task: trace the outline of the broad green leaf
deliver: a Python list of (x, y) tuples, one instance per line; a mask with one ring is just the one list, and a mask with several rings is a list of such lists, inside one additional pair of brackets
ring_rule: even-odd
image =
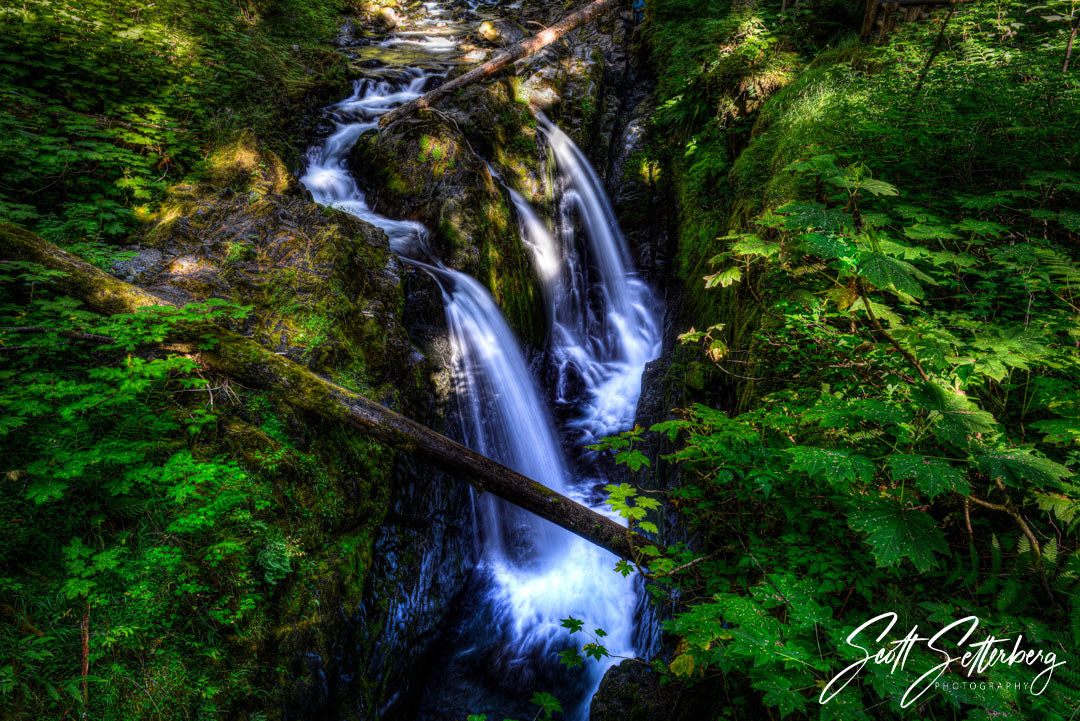
[(865, 535), (879, 566), (894, 566), (907, 557), (921, 573), (937, 567), (934, 553), (948, 554), (943, 534), (935, 526), (934, 519), (925, 512), (906, 508), (898, 500), (891, 498), (872, 498), (866, 500), (863, 507), (848, 514), (849, 525), (856, 531)]
[(798, 203), (789, 203), (781, 207), (778, 212), (786, 214), (785, 228), (796, 230), (802, 230), (813, 228), (836, 232), (849, 225), (853, 222), (851, 216), (839, 209), (826, 209), (823, 204), (815, 202), (800, 202)]
[(69, 484), (52, 477), (36, 479), (30, 483), (25, 492), (26, 498), (39, 505), (50, 500), (59, 500), (63, 495)]
[[(894, 312), (889, 306), (870, 301), (870, 309), (876, 317), (886, 325), (891, 326), (903, 325), (903, 318)], [(866, 306), (862, 297), (858, 297), (849, 307), (848, 310), (853, 312), (858, 311), (866, 312)]]
[(551, 694), (546, 692), (534, 692), (531, 703), (540, 707), (539, 713), (543, 713), (545, 719), (550, 719), (553, 713), (563, 713), (563, 709), (557, 698)]
[(974, 436), (988, 436), (996, 434), (997, 430), (993, 416), (980, 408), (963, 394), (946, 389), (934, 382), (922, 382), (912, 392), (912, 398), (918, 408), (932, 413), (940, 418), (936, 431), (942, 439), (961, 447), (966, 446)]
[(903, 232), (905, 236), (913, 240), (954, 240), (960, 237), (947, 226), (929, 223), (917, 223), (913, 225), (905, 227)]
[(932, 499), (941, 494), (950, 491), (956, 491), (966, 496), (971, 490), (964, 471), (945, 460), (916, 455), (898, 454), (889, 457), (886, 462), (895, 481), (913, 480), (918, 488)]
[(856, 246), (841, 235), (833, 234), (811, 233), (802, 236), (801, 241), (804, 247), (808, 252), (829, 260), (853, 257), (857, 251)]
[(1040, 510), (1053, 513), (1059, 520), (1066, 524), (1071, 524), (1080, 514), (1080, 499), (1074, 498), (1062, 494), (1037, 492), (1033, 495)]
[(560, 626), (569, 629), (572, 634), (582, 630), (584, 623), (582, 620), (575, 619), (572, 616), (565, 619), (560, 619)]
[(566, 649), (558, 653), (560, 664), (564, 664), (571, 669), (578, 667), (583, 666), (585, 659), (579, 655), (576, 649)]
[(746, 234), (739, 237), (739, 239), (731, 245), (732, 252), (738, 255), (749, 255), (770, 258), (779, 254), (781, 247), (779, 243), (765, 240), (754, 234)]
[(769, 575), (768, 580), (753, 587), (751, 595), (761, 603), (763, 608), (770, 609), (785, 605), (787, 612), (787, 623), (797, 628), (810, 628), (819, 623), (825, 622), (830, 617), (830, 610), (819, 602), (819, 585), (809, 579), (797, 580), (793, 574), (779, 573)]
[(754, 687), (765, 692), (762, 700), (765, 705), (778, 707), (781, 719), (796, 710), (803, 714), (806, 709), (806, 698), (800, 693), (792, 689), (792, 680), (778, 676), (772, 676), (764, 680), (753, 683)]
[(87, 597), (96, 585), (94, 581), (82, 578), (69, 578), (62, 584), (61, 591), (67, 599), (72, 600), (79, 597)]
[(670, 663), (669, 668), (674, 675), (681, 677), (688, 677), (692, 675), (695, 667), (695, 661), (693, 655), (689, 653), (683, 653), (679, 655)]
[(1072, 210), (1063, 210), (1058, 213), (1057, 221), (1071, 232), (1080, 232), (1080, 211)]
[(1001, 450), (979, 455), (975, 459), (978, 464), (992, 479), (1001, 480), (1006, 486), (1023, 487), (1025, 481), (1041, 488), (1056, 485), (1064, 478), (1074, 475), (1068, 468), (1049, 459), (1033, 455), (1029, 451), (1019, 450)]
[(860, 189), (868, 192), (876, 196), (898, 196), (900, 191), (892, 184), (879, 180), (870, 178), (861, 180), (859, 184)]
[(673, 441), (677, 438), (679, 431), (687, 427), (687, 422), (680, 420), (672, 420), (670, 421), (665, 421), (652, 425), (649, 430), (653, 432), (665, 434), (669, 441)]
[(636, 472), (643, 466), (647, 467), (651, 466), (651, 462), (645, 454), (635, 449), (617, 452), (614, 459), (616, 464), (625, 465), (632, 471)]
[(856, 481), (868, 482), (872, 479), (876, 469), (873, 463), (863, 455), (853, 455), (846, 451), (813, 447), (795, 447), (786, 451), (792, 458), (789, 468), (790, 471), (803, 471), (812, 477), (831, 482), (839, 481), (850, 484)]
[(858, 267), (861, 275), (876, 287), (882, 289), (890, 289), (917, 298), (922, 298), (926, 295), (921, 284), (915, 279), (921, 275), (915, 267), (905, 261), (878, 253), (870, 252), (861, 254)]
[(931, 255), (931, 251), (921, 247), (907, 244), (885, 238), (880, 238), (877, 242), (878, 249), (883, 253), (887, 255), (900, 258), (904, 260), (915, 260), (927, 257)]
[(726, 288), (739, 281), (742, 277), (741, 269), (737, 266), (731, 266), (712, 275), (705, 276), (705, 288), (711, 288), (717, 285)]
[(1042, 440), (1047, 443), (1066, 445), (1074, 445), (1080, 443), (1080, 418), (1063, 418), (1040, 421), (1031, 424), (1032, 427), (1046, 434)]
[(803, 419), (810, 422), (817, 421), (822, 427), (837, 428), (850, 428), (861, 422), (865, 422), (893, 426), (908, 421), (913, 416), (907, 409), (896, 403), (888, 403), (875, 399), (854, 399), (840, 398), (830, 395), (825, 395), (813, 406), (803, 413)]
[(986, 221), (969, 218), (965, 218), (961, 222), (957, 223), (952, 226), (956, 230), (973, 234), (979, 236), (993, 237), (995, 238), (1008, 231), (1008, 228), (992, 221)]

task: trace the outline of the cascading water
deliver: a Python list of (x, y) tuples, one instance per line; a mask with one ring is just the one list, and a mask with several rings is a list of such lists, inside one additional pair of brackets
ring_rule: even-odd
[[(617, 558), (558, 527), (488, 495), (476, 503), (482, 553), (445, 658), (433, 675), (420, 711), (421, 718), (457, 719), (470, 712), (526, 712), (532, 691), (549, 691), (561, 699), (569, 719), (584, 719), (593, 693), (613, 658), (571, 672), (557, 664), (557, 652), (579, 644), (558, 622), (569, 615), (584, 621), (586, 630), (605, 629), (604, 644), (613, 655), (634, 656), (634, 611), (638, 597), (636, 581), (611, 571)], [(343, 209), (385, 230), (394, 252), (433, 276), (442, 290), (455, 358), (464, 441), (475, 449), (559, 491), (590, 504), (602, 477), (569, 471), (587, 464), (565, 458), (557, 431), (516, 340), (489, 293), (476, 280), (432, 260), (421, 223), (389, 219), (374, 212), (346, 168), (346, 156), (361, 134), (376, 127), (380, 115), (420, 94), (447, 69), (436, 61), (424, 69), (380, 70), (380, 78), (357, 81), (353, 95), (327, 109), (336, 130), (310, 151), (303, 181), (317, 202)], [(557, 402), (575, 406), (573, 448), (629, 425), (634, 413), (643, 365), (660, 350), (657, 305), (647, 287), (629, 270), (623, 237), (600, 182), (579, 149), (557, 127), (541, 116), (540, 124), (560, 172), (558, 233), (553, 235), (524, 198), (510, 190), (526, 244), (530, 248), (548, 300), (552, 331), (548, 354), (558, 368)], [(414, 31), (391, 37), (381, 45), (415, 44), (436, 55), (447, 49), (448, 34), (427, 35)], [(579, 223), (584, 229), (584, 243), (574, 236)]]
[[(540, 270), (552, 324), (551, 356), (557, 372), (556, 402), (579, 403), (575, 396), (584, 389), (584, 406), (573, 423), (586, 443), (626, 427), (632, 417), (640, 390), (640, 377), (646, 363), (660, 353), (659, 304), (650, 290), (630, 269), (626, 243), (602, 183), (583, 153), (563, 131), (539, 113), (539, 125), (550, 146), (558, 171), (557, 238), (520, 194), (511, 193), (519, 215), (523, 239)], [(584, 228), (584, 244), (574, 235), (578, 223)]]

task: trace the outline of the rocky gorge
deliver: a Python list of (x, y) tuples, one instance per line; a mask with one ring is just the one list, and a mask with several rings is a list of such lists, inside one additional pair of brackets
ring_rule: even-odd
[[(1000, 638), (1016, 632), (1067, 661), (1043, 694), (1016, 692), (1024, 669), (988, 669), (1001, 691), (941, 693), (918, 701), (925, 718), (1067, 718), (1076, 705), (1077, 517), (1076, 193), (1075, 8), (1053, 0), (1035, 15), (1020, 0), (851, 4), (842, 0), (583, 1), (367, 0), (28, 0), (0, 16), (0, 502), (0, 718), (466, 721), (684, 721), (723, 718), (901, 719), (901, 669), (874, 669), (831, 700), (818, 693), (849, 660), (845, 634), (885, 608), (909, 626), (975, 614)], [(937, 662), (916, 651), (912, 668)]]
[[(303, 162), (289, 169), (250, 133), (212, 159), (214, 170), (202, 187), (177, 186), (137, 246), (135, 258), (116, 267), (117, 273), (175, 303), (226, 297), (255, 307), (244, 330), (276, 350), (326, 376), (356, 388), (435, 429), (455, 434), (453, 361), (437, 288), (425, 274), (395, 258), (378, 226), (314, 204), (298, 180)], [(442, 263), (482, 280), (537, 364), (542, 365), (547, 323), (535, 267), (522, 240), (508, 185), (550, 214), (555, 208), (552, 168), (533, 114), (546, 111), (573, 135), (602, 174), (628, 235), (634, 260), (651, 282), (661, 281), (671, 218), (663, 215), (653, 179), (628, 165), (643, 140), (642, 123), (652, 108), (648, 81), (633, 55), (631, 18), (623, 11), (573, 34), (494, 81), (471, 87), (443, 109), (397, 122), (385, 131), (361, 136), (347, 162), (380, 216), (418, 221), (432, 230), (431, 251)], [(387, 457), (358, 517), (361, 561), (350, 577), (290, 601), (276, 653), (292, 647), (294, 695), (282, 697), (289, 718), (414, 718), (440, 652), (446, 654), (446, 634), (478, 556), (473, 502), (463, 484), (395, 453)], [(500, 7), (386, 9), (372, 27), (359, 18), (343, 25), (337, 39), (354, 84), (409, 82), (408, 74), (432, 67), (430, 84), (455, 67), (458, 55), (479, 56), (488, 47), (520, 39), (521, 27), (555, 20), (563, 8), (539, 3), (500, 19)], [(285, 416), (304, 447), (318, 444), (302, 419)], [(314, 120), (316, 144), (334, 121)], [(326, 619), (312, 622), (310, 608), (316, 597)], [(454, 718), (429, 709), (424, 718)], [(282, 296), (285, 286), (309, 291)]]

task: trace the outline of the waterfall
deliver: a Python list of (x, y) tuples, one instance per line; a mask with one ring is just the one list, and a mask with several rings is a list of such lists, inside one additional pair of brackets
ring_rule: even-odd
[[(550, 351), (556, 370), (556, 401), (583, 406), (573, 424), (579, 431), (581, 444), (627, 428), (633, 416), (640, 390), (641, 374), (646, 363), (660, 354), (660, 302), (630, 268), (627, 245), (601, 181), (579, 147), (560, 129), (540, 113), (537, 122), (551, 149), (557, 169), (557, 236), (551, 232), (524, 198), (514, 191), (511, 195), (517, 209), (522, 236), (539, 270), (552, 327)], [(578, 224), (584, 228), (584, 243), (574, 235)], [(585, 399), (575, 398), (584, 391)]]
[[(455, 628), (447, 633), (457, 641), (435, 668), (420, 713), (421, 719), (457, 719), (468, 713), (523, 713), (532, 691), (548, 691), (562, 700), (568, 719), (583, 720), (602, 675), (616, 660), (588, 661), (584, 669), (568, 670), (558, 664), (558, 652), (587, 641), (581, 634), (571, 637), (558, 620), (571, 616), (584, 622), (586, 631), (604, 630), (602, 642), (613, 655), (634, 656), (634, 611), (639, 597), (638, 580), (614, 573), (615, 556), (539, 518), (486, 494), (475, 502), (482, 553)], [(392, 80), (358, 80), (351, 96), (326, 109), (335, 131), (307, 154), (307, 170), (301, 181), (319, 203), (340, 208), (385, 230), (394, 253), (433, 276), (441, 288), (452, 345), (464, 443), (484, 454), (582, 502), (595, 503), (601, 478), (570, 470), (583, 465), (564, 456), (560, 435), (518, 343), (488, 291), (474, 279), (431, 259), (427, 230), (418, 222), (389, 219), (374, 212), (345, 166), (347, 154), (362, 133), (376, 128), (380, 115), (420, 94), (431, 79), (446, 72), (437, 63), (429, 70), (402, 68)], [(521, 230), (545, 291), (552, 331), (547, 354), (558, 367), (557, 400), (580, 410), (570, 425), (576, 436), (572, 448), (631, 424), (644, 364), (659, 351), (658, 305), (647, 287), (631, 272), (624, 239), (602, 186), (583, 154), (563, 132), (541, 115), (540, 124), (559, 171), (557, 232), (553, 233), (522, 196), (510, 190)], [(433, 53), (444, 52), (444, 38), (424, 44), (415, 32), (391, 38), (388, 43), (417, 42)], [(574, 238), (578, 223), (584, 228), (583, 238)]]
[[(444, 293), (445, 310), (455, 355), (457, 388), (466, 445), (555, 490), (564, 491), (567, 472), (551, 421), (543, 405), (516, 339), (487, 290), (470, 276), (441, 267), (426, 267), (439, 281)], [(542, 565), (549, 549), (558, 546), (566, 532), (550, 523), (488, 494), (480, 500), (485, 557), (502, 560), (517, 568), (534, 568)]]

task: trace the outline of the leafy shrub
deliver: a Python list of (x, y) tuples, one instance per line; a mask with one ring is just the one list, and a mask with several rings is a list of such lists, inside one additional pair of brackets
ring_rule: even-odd
[[(943, 51), (927, 65), (945, 13), (901, 26), (878, 48), (840, 39), (829, 49), (814, 44), (832, 36), (808, 3), (801, 14), (779, 13), (779, 3), (713, 4), (693, 18), (680, 2), (651, 8), (651, 46), (662, 76), (654, 132), (680, 203), (679, 273), (693, 285), (682, 311), (704, 330), (688, 329), (683, 342), (697, 346), (741, 401), (723, 410), (693, 403), (651, 430), (675, 450), (662, 460), (639, 457), (647, 434), (638, 428), (603, 443), (627, 466), (679, 467), (680, 485), (653, 493), (629, 485), (609, 488), (612, 507), (633, 519), (643, 497), (677, 515), (693, 546), (645, 547), (636, 563), (653, 577), (652, 593), (678, 609), (665, 626), (680, 640), (673, 659), (659, 670), (671, 680), (711, 684), (738, 717), (891, 718), (1069, 718), (1078, 704), (1080, 489), (1074, 476), (1080, 456), (1077, 217), (1080, 189), (1076, 79), (1061, 71), (1068, 36), (1063, 23), (1035, 17), (1022, 2), (962, 5), (945, 26)], [(888, 610), (899, 615), (890, 643), (917, 623), (922, 631), (973, 614), (984, 632), (1057, 653), (1060, 665), (1042, 696), (1014, 690), (1038, 671), (994, 665), (976, 678), (993, 688), (929, 694), (908, 710), (900, 706), (906, 683), (887, 666), (867, 665), (860, 679), (827, 704), (818, 704), (827, 681), (859, 655), (842, 642), (856, 626)], [(708, 80), (753, 37), (772, 37), (766, 57), (793, 51), (801, 68), (740, 120), (724, 110), (755, 78), (734, 84)], [(941, 661), (922, 646), (907, 661), (908, 682)], [(663, 531), (664, 514), (641, 514)]]

